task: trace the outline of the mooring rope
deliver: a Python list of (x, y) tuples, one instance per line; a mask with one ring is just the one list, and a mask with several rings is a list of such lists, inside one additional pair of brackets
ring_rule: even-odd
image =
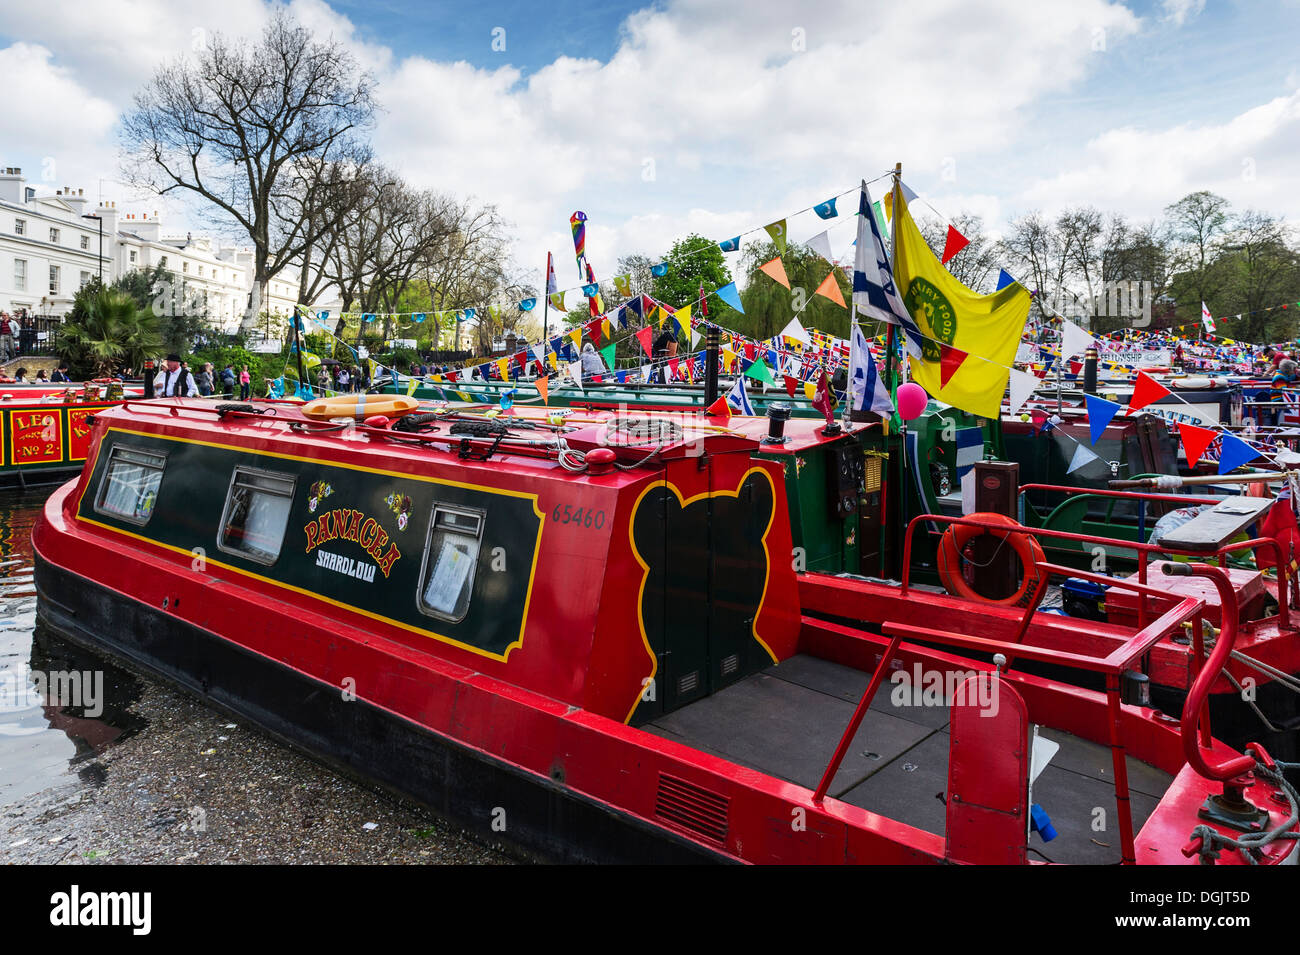
[(1268, 831), (1246, 833), (1236, 839), (1202, 823), (1193, 829), (1190, 839), (1201, 839), (1201, 848), (1197, 851), (1202, 865), (1213, 865), (1223, 849), (1236, 850), (1249, 865), (1258, 865), (1265, 847), (1280, 839), (1300, 840), (1300, 833), (1289, 831), (1300, 819), (1300, 796), (1292, 785), (1285, 778), (1285, 770), (1300, 768), (1300, 763), (1276, 761), (1276, 770), (1269, 769), (1257, 758), (1254, 773), (1278, 786), (1287, 798), (1289, 805), (1289, 817), (1278, 826)]

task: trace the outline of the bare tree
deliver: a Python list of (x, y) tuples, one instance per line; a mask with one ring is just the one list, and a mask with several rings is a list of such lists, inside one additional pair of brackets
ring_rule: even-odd
[[(945, 266), (956, 279), (974, 291), (986, 293), (993, 290), (1001, 259), (996, 245), (985, 233), (982, 217), (968, 213), (960, 213), (954, 218), (951, 224), (969, 242)], [(917, 224), (919, 230), (937, 257), (941, 258), (946, 244), (948, 223), (928, 216), (920, 219)]]
[(294, 206), (281, 201), (307, 169), (327, 170), (334, 163), (356, 158), (357, 138), (374, 120), (373, 78), (361, 71), (346, 48), (333, 40), (319, 41), (283, 11), (275, 14), (258, 41), (251, 43), (215, 35), (193, 61), (182, 60), (163, 66), (137, 95), (121, 129), (124, 178), (161, 194), (193, 194), (209, 202), (213, 218), (246, 232), (254, 248), (254, 283), (243, 327), (250, 328), (256, 322), (266, 282), (293, 260), (300, 260), (320, 235), (306, 218), (283, 218)]
[(1186, 317), (1200, 316), (1200, 302), (1209, 300), (1218, 280), (1215, 274), (1216, 261), (1223, 241), (1230, 227), (1230, 214), (1228, 200), (1209, 191), (1199, 191), (1188, 195), (1165, 209), (1172, 240), (1176, 243), (1173, 250), (1173, 271), (1182, 273), (1184, 285), (1193, 293), (1194, 302), (1189, 302), (1181, 309)]

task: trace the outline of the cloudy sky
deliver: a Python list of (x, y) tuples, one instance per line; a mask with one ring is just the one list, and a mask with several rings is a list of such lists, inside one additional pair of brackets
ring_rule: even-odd
[[(853, 0), (664, 0), (658, 3), (410, 0), (295, 0), (289, 5), (301, 21), (346, 43), (375, 75), (384, 110), (373, 135), (378, 155), (417, 184), (493, 202), (514, 226), (516, 260), (535, 280), (550, 248), (575, 280), (568, 217), (577, 208), (589, 214), (588, 255), (603, 278), (626, 253), (658, 254), (690, 231), (721, 240), (808, 207), (902, 163), (908, 184), (942, 213), (979, 212), (995, 230), (1017, 213), (1087, 203), (1145, 219), (1191, 190), (1212, 189), (1235, 203), (1300, 219), (1300, 0), (907, 0), (893, 4)], [(117, 178), (117, 119), (161, 62), (183, 56), (207, 33), (255, 34), (273, 6), (259, 0), (0, 0), (0, 71), (7, 100), (0, 112), (0, 166), (20, 165), (39, 188), (78, 187), (137, 211), (159, 208), (158, 200), (131, 196)], [(827, 226), (809, 212), (789, 219), (792, 239), (807, 238)], [(851, 216), (842, 216), (830, 237), (845, 252), (852, 239)], [(171, 220), (183, 231), (187, 213), (174, 209)]]

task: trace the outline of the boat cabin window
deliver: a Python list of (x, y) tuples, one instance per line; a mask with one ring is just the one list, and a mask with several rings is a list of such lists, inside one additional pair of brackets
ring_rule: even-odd
[(296, 480), (295, 476), (249, 468), (235, 468), (224, 511), (218, 545), (220, 549), (268, 565), (274, 563), (280, 551), (288, 521)]
[(456, 623), (467, 615), (477, 565), (484, 518), (483, 511), (435, 504), (424, 558), (419, 606), (423, 613)]
[(101, 481), (95, 506), (95, 511), (141, 525), (147, 523), (153, 511), (165, 463), (165, 454), (141, 450), (118, 444), (111, 448), (108, 462)]

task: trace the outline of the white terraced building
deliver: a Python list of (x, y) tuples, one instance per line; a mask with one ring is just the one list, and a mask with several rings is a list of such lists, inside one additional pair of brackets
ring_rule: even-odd
[[(226, 244), (218, 246), (208, 237), (165, 235), (158, 214), (120, 212), (113, 201), (92, 208), (82, 189), (61, 188), (52, 195), (36, 195), (36, 189), (27, 185), (20, 168), (0, 168), (0, 312), (24, 310), (33, 315), (64, 315), (71, 308), (76, 291), (97, 274), (108, 284), (134, 270), (161, 266), (173, 274), (172, 302), (160, 301), (158, 307), (170, 313), (182, 302), (204, 311), (215, 329), (235, 331), (248, 304), (254, 270), (252, 251)], [(261, 310), (276, 315), (290, 315), (297, 300), (298, 276), (296, 268), (286, 268), (268, 283)]]

